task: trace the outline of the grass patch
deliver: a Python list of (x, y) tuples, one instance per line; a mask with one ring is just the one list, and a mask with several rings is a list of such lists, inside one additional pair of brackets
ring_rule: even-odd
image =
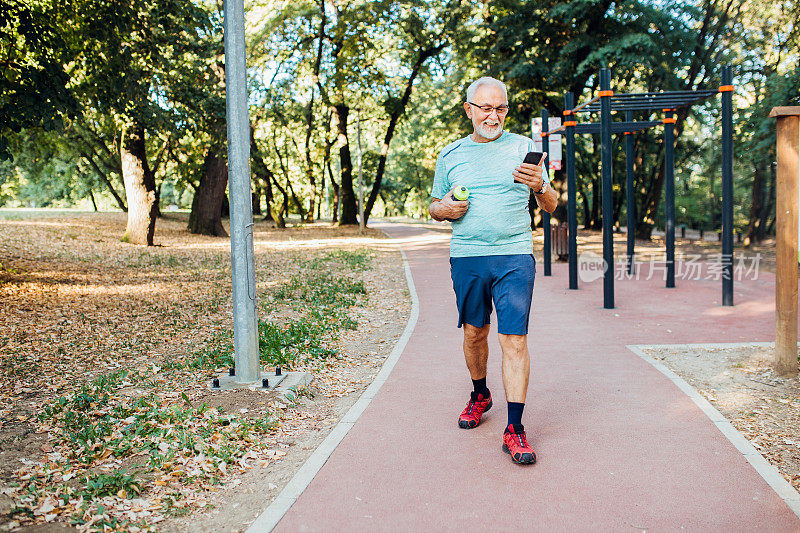
[[(203, 404), (194, 407), (185, 393), (181, 393), (182, 402), (177, 404), (152, 392), (137, 394), (130, 380), (141, 386), (144, 377), (124, 370), (101, 376), (72, 393), (58, 398), (46, 405), (39, 417), (40, 429), (50, 433), (54, 447), (59, 449), (59, 459), (43, 466), (39, 473), (24, 480), (32, 501), (41, 503), (44, 496), (71, 506), (72, 522), (77, 525), (90, 524), (92, 530), (127, 528), (134, 523), (108, 514), (108, 507), (138, 496), (145, 490), (156, 491), (178, 482), (183, 486), (203, 487), (218, 484), (230, 465), (236, 465), (249, 454), (256, 456), (267, 447), (259, 437), (273, 430), (277, 421), (269, 415), (255, 419), (220, 412)], [(184, 492), (162, 499), (162, 512), (169, 514), (177, 499), (185, 497)], [(134, 471), (114, 466), (137, 459)], [(147, 529), (149, 525), (146, 520), (136, 526)], [(97, 472), (99, 464), (110, 471)]]
[(141, 484), (133, 475), (129, 475), (124, 469), (109, 473), (102, 473), (85, 476), (84, 481), (84, 488), (79, 494), (88, 499), (108, 496), (117, 495), (126, 499), (129, 495), (141, 493)]
[(337, 354), (335, 350), (327, 347), (323, 341), (326, 333), (331, 332), (334, 328), (326, 327), (325, 323), (306, 319), (300, 319), (284, 325), (279, 325), (273, 322), (259, 321), (259, 344), (262, 364), (288, 367), (302, 359), (326, 359)]
[(341, 263), (345, 266), (354, 271), (365, 271), (370, 269), (373, 255), (368, 249), (346, 250), (340, 249), (327, 252), (318, 260), (329, 264), (335, 262)]
[(269, 321), (259, 321), (259, 335), (262, 363), (270, 365), (290, 366), (295, 362), (313, 359), (326, 359), (338, 354), (328, 346), (328, 341), (335, 338), (342, 329), (356, 329), (357, 323), (348, 313), (353, 306), (365, 304), (367, 291), (362, 280), (354, 280), (351, 273), (371, 267), (372, 255), (366, 250), (334, 250), (301, 262), (302, 270), (293, 275), (281, 286), (275, 289), (272, 296), (276, 302), (287, 305), (302, 314), (301, 318), (280, 323)]
[[(330, 346), (330, 341), (335, 339), (341, 330), (357, 328), (357, 321), (349, 315), (351, 307), (366, 304), (367, 291), (363, 281), (354, 279), (351, 273), (371, 267), (372, 254), (365, 250), (336, 250), (323, 253), (310, 259), (298, 260), (302, 268), (271, 293), (273, 302), (287, 306), (300, 313), (300, 319), (259, 319), (258, 329), (261, 364), (268, 366), (282, 366), (290, 368), (294, 365), (314, 360), (323, 360), (337, 356), (337, 351)], [(186, 361), (169, 364), (172, 369), (184, 367), (209, 370), (234, 365), (232, 332), (224, 332), (212, 339), (205, 348), (199, 351)]]
[(201, 370), (209, 370), (224, 367), (229, 367), (234, 365), (233, 348), (233, 335), (232, 331), (224, 331), (219, 333), (207, 343), (207, 346), (193, 355), (190, 359), (182, 362), (178, 361), (169, 363), (171, 368), (179, 369), (185, 367)]

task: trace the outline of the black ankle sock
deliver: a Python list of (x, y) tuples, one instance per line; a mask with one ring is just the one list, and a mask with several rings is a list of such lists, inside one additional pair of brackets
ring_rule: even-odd
[(487, 398), (489, 391), (486, 385), (486, 377), (476, 380), (472, 380), (475, 394), (483, 394)]
[(508, 402), (508, 425), (513, 424), (521, 424), (521, 420), (523, 412), (525, 405), (524, 403)]

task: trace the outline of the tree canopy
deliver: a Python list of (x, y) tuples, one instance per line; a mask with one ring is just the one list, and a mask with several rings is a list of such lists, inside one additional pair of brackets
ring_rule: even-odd
[[(582, 101), (596, 94), (600, 68), (610, 67), (614, 90), (629, 92), (717, 88), (722, 64), (735, 66), (735, 167), (736, 226), (757, 241), (774, 231), (774, 127), (766, 115), (771, 107), (800, 102), (800, 47), (797, 0), (689, 0), (677, 3), (664, 0), (531, 0), (403, 0), (374, 2), (359, 0), (246, 1), (254, 209), (282, 225), (290, 214), (309, 222), (321, 218), (344, 224), (357, 224), (357, 120), (362, 126), (365, 216), (426, 216), (436, 154), (444, 146), (469, 130), (460, 108), (467, 84), (485, 73), (507, 82), (511, 109), (506, 129), (528, 135), (530, 120), (544, 108), (560, 117), (566, 90)], [(222, 4), (196, 0), (139, 0), (123, 3), (92, 0), (1, 0), (0, 23), (0, 159), (0, 202), (9, 205), (70, 205), (90, 200), (94, 206), (146, 212), (151, 234), (161, 205), (193, 208), (190, 230), (220, 235), (226, 181)], [(679, 111), (676, 132), (677, 223), (701, 229), (719, 228), (719, 102), (713, 99)], [(661, 224), (664, 143), (657, 129), (635, 135), (637, 233), (644, 237)], [(585, 227), (600, 227), (598, 141), (588, 136), (577, 142), (579, 216)], [(615, 221), (624, 219), (624, 183), (617, 182), (614, 189)]]

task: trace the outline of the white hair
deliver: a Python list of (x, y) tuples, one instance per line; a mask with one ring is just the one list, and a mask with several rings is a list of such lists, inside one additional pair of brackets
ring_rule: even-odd
[(472, 101), (474, 94), (480, 86), (485, 85), (494, 85), (501, 88), (507, 100), (507, 92), (506, 85), (501, 81), (489, 76), (484, 76), (474, 81), (467, 89), (466, 93), (467, 101)]

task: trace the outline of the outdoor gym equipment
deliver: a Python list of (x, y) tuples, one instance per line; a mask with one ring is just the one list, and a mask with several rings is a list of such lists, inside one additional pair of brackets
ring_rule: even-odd
[[(564, 122), (561, 127), (548, 132), (548, 111), (542, 110), (542, 138), (564, 131), (566, 140), (566, 160), (568, 203), (569, 289), (578, 289), (576, 182), (575, 177), (575, 134), (601, 134), (602, 216), (603, 261), (606, 266), (604, 274), (604, 308), (614, 308), (614, 265), (612, 215), (613, 209), (612, 134), (625, 134), (626, 141), (627, 263), (628, 272), (633, 273), (635, 206), (633, 194), (633, 133), (660, 125), (664, 125), (665, 161), (665, 230), (666, 252), (666, 288), (675, 288), (674, 223), (674, 125), (676, 121), (673, 112), (721, 93), (722, 116), (722, 303), (726, 306), (733, 306), (733, 230), (732, 141), (732, 70), (729, 65), (722, 68), (722, 84), (718, 89), (640, 93), (614, 93), (610, 86), (610, 69), (600, 70), (600, 89), (595, 97), (577, 106), (574, 105), (574, 95), (570, 92), (565, 93)], [(550, 215), (544, 212), (544, 275), (550, 275)], [(659, 121), (633, 121), (633, 111), (663, 111), (665, 117)], [(600, 123), (577, 123), (577, 113), (600, 113)], [(612, 122), (612, 111), (625, 112), (625, 122)]]

